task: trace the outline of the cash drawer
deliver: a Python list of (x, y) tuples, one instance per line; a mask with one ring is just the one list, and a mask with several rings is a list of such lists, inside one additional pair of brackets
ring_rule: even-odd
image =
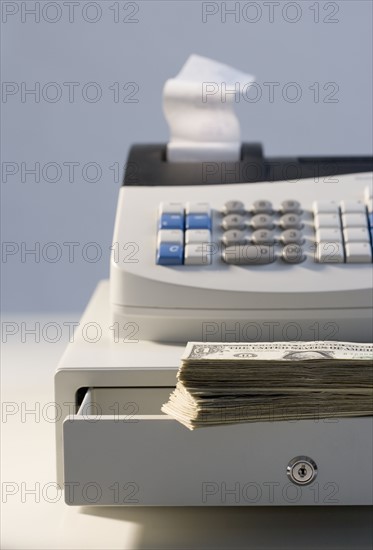
[[(158, 505), (162, 506), (269, 505), (310, 505), (373, 504), (372, 487), (372, 445), (373, 417), (337, 419), (264, 422), (212, 427), (191, 431), (166, 415), (160, 413), (160, 407), (168, 398), (172, 387), (117, 388), (88, 388), (77, 414), (66, 416), (63, 425), (64, 472), (65, 502), (70, 505)], [(311, 457), (317, 465), (317, 478), (305, 487), (294, 484), (287, 475), (287, 464), (299, 455)]]

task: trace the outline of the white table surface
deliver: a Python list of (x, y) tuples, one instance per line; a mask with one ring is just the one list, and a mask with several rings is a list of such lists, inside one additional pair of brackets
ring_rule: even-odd
[[(54, 343), (45, 342), (35, 343), (32, 336), (26, 336), (26, 342), (21, 342), (21, 322), (29, 327), (39, 320), (41, 329), (49, 322), (58, 323), (61, 327), (63, 322), (77, 320), (77, 315), (40, 317), (3, 316), (3, 322), (14, 321), (19, 332), (2, 345), (2, 395), (3, 409), (9, 413), (2, 417), (2, 518), (1, 549), (106, 549), (236, 549), (336, 549), (373, 550), (372, 507), (311, 507), (183, 508), (75, 507), (66, 507), (61, 493), (56, 492), (53, 408), (46, 405), (53, 402), (53, 379), (55, 367), (67, 343), (68, 334), (63, 330), (61, 341)], [(40, 419), (24, 411), (40, 408)], [(36, 489), (36, 495), (26, 492), (32, 488)]]

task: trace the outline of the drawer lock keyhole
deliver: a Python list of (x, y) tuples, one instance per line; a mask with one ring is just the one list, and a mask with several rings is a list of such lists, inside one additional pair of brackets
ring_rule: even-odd
[(311, 483), (316, 478), (317, 474), (317, 466), (315, 462), (310, 458), (306, 456), (299, 456), (292, 459), (289, 463), (287, 467), (287, 474), (289, 478), (294, 484), (301, 485), (306, 485)]

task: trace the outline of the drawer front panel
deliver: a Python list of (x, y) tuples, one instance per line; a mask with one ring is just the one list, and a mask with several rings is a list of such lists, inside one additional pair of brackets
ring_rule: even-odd
[[(371, 417), (346, 419), (304, 420), (293, 422), (265, 422), (198, 429), (192, 432), (172, 419), (160, 413), (128, 415), (88, 414), (90, 401), (89, 397), (83, 404), (78, 414), (67, 417), (64, 423), (64, 468), (65, 500), (69, 505), (215, 506), (238, 505), (373, 505), (372, 486), (372, 443), (373, 421)], [(303, 486), (295, 485), (288, 477), (286, 471), (289, 462), (298, 455), (311, 457), (317, 466), (317, 476), (311, 484)], [(170, 388), (158, 388), (154, 409), (169, 395)], [(108, 400), (102, 410), (107, 411)]]

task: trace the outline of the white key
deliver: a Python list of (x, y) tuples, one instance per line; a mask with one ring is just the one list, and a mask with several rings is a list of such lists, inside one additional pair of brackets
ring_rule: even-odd
[(205, 203), (201, 202), (202, 203), (196, 203), (188, 202), (186, 205), (186, 214), (205, 214), (210, 215), (210, 207), (209, 203)]
[(326, 243), (319, 243), (317, 247), (316, 260), (320, 263), (344, 263), (344, 252), (342, 243), (328, 242)]
[(338, 204), (334, 201), (314, 201), (313, 206), (313, 212), (315, 216), (318, 214), (338, 214), (339, 212), (339, 208)]
[(257, 214), (262, 213), (271, 214), (273, 210), (273, 207), (271, 202), (267, 200), (258, 200), (254, 202), (254, 203), (251, 210), (252, 210), (253, 214)]
[(185, 235), (185, 243), (188, 244), (211, 243), (211, 232), (208, 230), (200, 229), (196, 229), (198, 230), (186, 230)]
[(160, 205), (159, 209), (159, 213), (160, 215), (165, 214), (178, 214), (182, 215), (184, 212), (184, 207), (182, 203), (170, 203), (162, 202)]
[(366, 214), (366, 208), (365, 204), (361, 201), (343, 200), (341, 203), (341, 210), (343, 214), (346, 213), (355, 213)]
[(368, 222), (367, 215), (365, 214), (343, 214), (342, 217), (343, 226), (346, 227), (366, 227)]
[(280, 225), (283, 229), (300, 229), (302, 226), (301, 217), (298, 215), (294, 213), (290, 213), (282, 215), (279, 221)]
[(366, 205), (368, 212), (369, 213), (373, 213), (373, 198), (370, 198), (370, 199), (366, 201)]
[(352, 243), (346, 243), (346, 263), (370, 263), (372, 260), (372, 254), (371, 247), (370, 243), (363, 242), (363, 243), (354, 242)]
[(183, 243), (183, 232), (184, 231), (175, 229), (176, 230), (159, 230), (158, 233), (158, 246), (162, 243), (173, 243), (182, 245)]
[(283, 214), (288, 213), (294, 213), (299, 214), (301, 211), (301, 205), (298, 201), (290, 199), (282, 201), (281, 206), (281, 211)]
[(243, 230), (245, 227), (246, 218), (242, 215), (236, 214), (228, 214), (228, 215), (224, 217), (222, 221), (222, 225), (223, 229), (227, 231), (231, 229)]
[(234, 245), (245, 244), (248, 239), (248, 235), (245, 231), (236, 230), (232, 229), (234, 230), (229, 230), (224, 233), (222, 237), (222, 241), (225, 246), (230, 246)]
[(336, 242), (341, 243), (343, 242), (341, 230), (336, 228), (329, 228), (321, 227), (316, 233), (316, 241), (320, 243), (324, 242), (325, 243), (334, 243)]
[(274, 226), (273, 222), (273, 218), (271, 215), (265, 214), (256, 214), (251, 218), (250, 223), (251, 226), (254, 230), (259, 229), (272, 229)]
[(314, 221), (316, 229), (323, 228), (340, 228), (340, 218), (339, 214), (320, 214), (316, 216)]
[(370, 201), (368, 200), (373, 199), (373, 182), (372, 182), (365, 187), (364, 194), (365, 201)]
[(227, 215), (230, 214), (241, 214), (241, 215), (245, 213), (245, 206), (243, 202), (241, 201), (236, 200), (232, 200), (226, 202), (223, 209), (223, 214)]
[(347, 227), (349, 228), (345, 228), (343, 233), (344, 235), (345, 242), (370, 242), (370, 238), (369, 233), (367, 228), (361, 227)]
[(184, 264), (189, 265), (206, 265), (211, 264), (211, 246), (204, 244), (186, 244), (184, 252)]
[(274, 236), (274, 232), (270, 230), (266, 229), (259, 229), (255, 231), (254, 231), (251, 236), (251, 241), (255, 244), (273, 244), (275, 241)]

